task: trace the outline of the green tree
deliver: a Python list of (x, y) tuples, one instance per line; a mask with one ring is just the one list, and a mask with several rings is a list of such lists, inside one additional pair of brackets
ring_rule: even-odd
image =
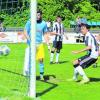
[[(61, 16), (66, 27), (69, 27), (70, 23), (71, 20), (75, 20), (77, 16), (79, 16), (84, 17), (84, 16), (89, 20), (96, 21), (100, 21), (100, 1), (98, 0), (38, 0), (38, 9), (41, 9), (43, 13), (43, 16), (44, 20), (51, 19), (49, 20), (53, 21), (55, 20), (57, 15), (60, 15)], [(12, 11), (14, 12), (4, 12), (6, 11), (0, 12), (0, 17), (3, 17), (4, 19), (4, 25), (7, 26), (23, 27), (28, 18), (29, 18), (30, 14), (30, 10), (29, 6), (30, 0), (18, 0), (18, 3), (17, 10)], [(6, 1), (8, 0), (3, 0), (3, 2)], [(16, 7), (14, 8), (16, 9)]]

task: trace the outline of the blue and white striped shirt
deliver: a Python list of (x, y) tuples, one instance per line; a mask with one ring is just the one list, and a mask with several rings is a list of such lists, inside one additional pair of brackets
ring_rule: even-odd
[(95, 38), (92, 34), (88, 32), (85, 36), (85, 45), (87, 46), (91, 46), (91, 49), (87, 52), (91, 55), (89, 56), (93, 58), (98, 58), (99, 54), (98, 55), (99, 47), (99, 46)]

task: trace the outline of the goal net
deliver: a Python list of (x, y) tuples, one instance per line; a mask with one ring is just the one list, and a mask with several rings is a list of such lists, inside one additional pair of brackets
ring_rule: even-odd
[[(34, 94), (31, 93), (34, 92), (34, 89), (32, 90), (30, 90), (30, 86), (34, 88), (32, 85), (35, 85), (31, 82), (36, 82), (30, 78), (32, 76), (33, 78), (33, 75), (31, 71), (30, 70), (31, 75), (25, 76), (23, 72), (23, 68), (25, 63), (25, 50), (27, 47), (26, 40), (24, 36), (23, 35), (24, 28), (26, 23), (30, 16), (30, 11), (31, 13), (30, 6), (32, 1), (36, 1), (34, 0), (0, 0), (0, 47), (3, 46), (7, 46), (10, 50), (9, 52), (5, 52), (8, 50), (6, 48), (2, 49), (2, 53), (0, 53), (0, 99), (4, 98), (6, 100), (5, 98), (7, 98), (7, 100), (19, 100), (18, 98), (22, 98), (20, 100), (24, 100), (23, 98), (27, 99), (28, 94), (34, 97)], [(8, 55), (4, 55), (4, 52), (8, 53), (6, 54)], [(33, 63), (32, 65), (34, 65)]]

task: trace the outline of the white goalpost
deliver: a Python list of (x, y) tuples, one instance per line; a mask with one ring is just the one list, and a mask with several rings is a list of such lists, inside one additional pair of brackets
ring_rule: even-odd
[[(2, 43), (8, 46), (11, 50), (11, 52), (6, 56), (2, 56), (3, 59), (0, 59), (0, 75), (1, 79), (0, 88), (0, 96), (4, 95), (5, 96), (9, 96), (9, 99), (12, 95), (16, 95), (14, 94), (15, 92), (17, 96), (15, 97), (19, 97), (18, 96), (23, 98), (24, 97), (29, 98), (27, 97), (36, 98), (36, 45), (35, 41), (36, 27), (37, 21), (36, 23), (37, 11), (37, 0), (0, 0), (0, 20), (2, 23), (6, 28), (6, 29), (1, 31), (0, 34), (3, 32), (7, 36), (3, 38), (0, 38), (0, 47)], [(30, 59), (29, 72), (28, 77), (23, 74), (24, 59), (25, 55), (25, 50), (27, 46), (26, 39), (23, 39), (23, 33), (26, 22), (29, 20), (29, 16), (31, 16), (31, 35), (30, 54), (29, 61)], [(27, 2), (28, 5), (27, 6), (25, 2)], [(30, 9), (29, 7), (30, 4)]]
[(30, 8), (31, 12), (31, 45), (30, 49), (31, 47), (30, 52), (31, 56), (30, 57), (30, 77), (29, 92), (29, 96), (33, 98), (37, 97), (36, 96), (36, 60), (35, 62), (36, 54), (36, 45), (35, 41), (36, 27), (36, 20), (37, 6), (37, 0), (31, 0), (31, 4)]

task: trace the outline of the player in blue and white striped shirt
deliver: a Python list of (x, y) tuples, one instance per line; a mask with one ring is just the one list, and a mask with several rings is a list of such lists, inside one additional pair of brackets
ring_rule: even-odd
[(99, 46), (95, 38), (89, 31), (89, 26), (86, 24), (82, 24), (81, 27), (81, 31), (82, 33), (85, 37), (85, 43), (86, 47), (84, 49), (77, 51), (73, 51), (74, 54), (77, 54), (82, 52), (87, 51), (87, 54), (86, 55), (81, 57), (73, 62), (74, 69), (74, 73), (73, 80), (77, 80), (78, 74), (80, 74), (81, 75), (83, 79), (80, 83), (84, 84), (85, 83), (89, 82), (89, 79), (86, 75), (83, 69), (87, 68), (88, 67), (97, 61), (99, 55), (98, 51), (99, 53)]

